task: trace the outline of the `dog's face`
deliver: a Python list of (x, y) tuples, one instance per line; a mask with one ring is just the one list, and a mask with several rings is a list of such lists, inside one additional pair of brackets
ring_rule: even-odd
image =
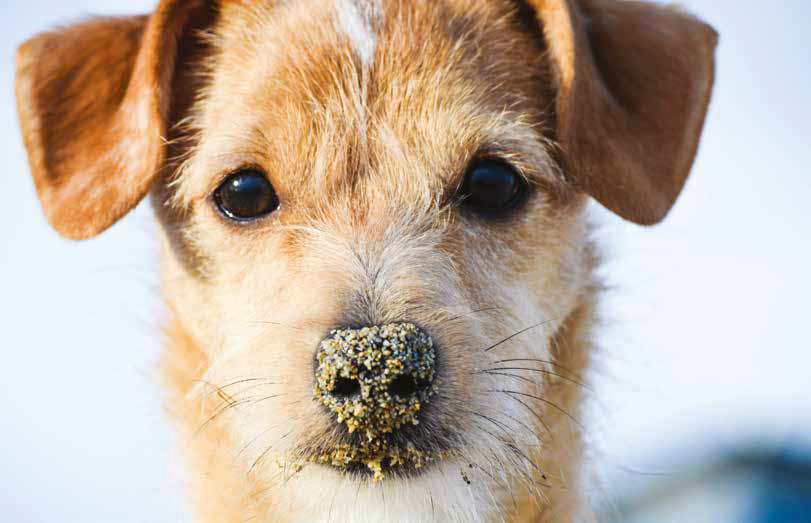
[[(551, 96), (540, 43), (504, 2), (403, 3), (345, 1), (320, 10), (281, 5), (261, 15), (240, 5), (225, 11), (213, 43), (216, 63), (203, 101), (196, 106), (191, 122), (196, 139), (169, 191), (172, 208), (161, 208), (171, 226), (170, 241), (184, 248), (172, 250), (169, 300), (208, 353), (210, 365), (204, 380), (220, 387), (239, 405), (222, 418), (245, 465), (266, 482), (284, 482), (278, 462), (305, 464), (283, 497), (318, 503), (299, 484), (317, 481), (332, 491), (339, 485), (338, 506), (351, 506), (356, 481), (369, 481), (380, 456), (364, 452), (365, 430), (351, 437), (345, 423), (315, 398), (318, 343), (334, 328), (412, 322), (430, 335), (436, 348), (435, 392), (414, 418), (385, 438), (382, 476), (395, 499), (410, 504), (415, 515), (431, 509), (426, 492), (474, 512), (461, 469), (482, 492), (503, 490), (516, 476), (529, 474), (526, 460), (548, 437), (535, 416), (542, 416), (543, 372), (512, 376), (509, 368), (551, 369), (550, 339), (589, 282), (581, 209), (585, 199), (568, 189), (555, 163), (547, 134)], [(348, 463), (334, 463), (333, 454), (348, 445), (361, 451)], [(389, 467), (391, 453), (405, 453), (413, 446), (420, 456)], [(259, 216), (242, 220), (228, 209), (229, 202), (240, 213)], [(494, 344), (527, 327), (526, 332), (498, 346)], [(254, 42), (248, 34), (270, 35)], [(233, 183), (252, 186), (234, 190)]]
[[(397, 521), (459, 518), (479, 521), (509, 510), (511, 489), (565, 481), (536, 467), (536, 456), (554, 451), (555, 428), (543, 420), (558, 408), (552, 386), (579, 387), (578, 379), (559, 367), (555, 336), (589, 293), (592, 258), (583, 211), (587, 193), (629, 219), (643, 223), (657, 222), (674, 202), (692, 160), (711, 82), (712, 31), (675, 11), (606, 2), (518, 2), (502, 0), (444, 0), (440, 2), (337, 0), (325, 2), (162, 2), (152, 19), (100, 21), (94, 32), (47, 34), (20, 51), (19, 108), (38, 186), (50, 219), (67, 235), (86, 238), (112, 223), (151, 187), (164, 238), (164, 284), (170, 308), (205, 366), (187, 400), (216, 403), (200, 424), (217, 423), (228, 436), (224, 448), (260, 495), (271, 495), (298, 511), (323, 512), (325, 502), (313, 492), (333, 493), (334, 516), (348, 515), (361, 506), (370, 520), (397, 513)], [(55, 37), (84, 48), (118, 42), (107, 62), (37, 63)], [(94, 115), (63, 94), (115, 62), (122, 73), (91, 93), (105, 114)], [(405, 327), (420, 333), (421, 349), (401, 334), (396, 350), (380, 334)], [(652, 62), (622, 53), (653, 43), (660, 52)], [(665, 38), (643, 28), (650, 21), (672, 28)], [(109, 182), (109, 169), (120, 169), (127, 184)], [(418, 376), (409, 370), (416, 357), (425, 364)], [(669, 84), (645, 84), (653, 71)], [(676, 43), (702, 53), (695, 62)], [(67, 139), (71, 124), (88, 128)], [(627, 67), (613, 69), (619, 55)]]

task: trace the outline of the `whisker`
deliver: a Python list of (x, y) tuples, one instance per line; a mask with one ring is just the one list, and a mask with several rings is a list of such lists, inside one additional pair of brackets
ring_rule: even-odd
[(284, 393), (278, 393), (280, 394), (276, 394), (263, 397), (252, 401), (253, 404), (257, 404), (266, 400), (275, 398), (280, 397), (284, 395)]
[(495, 376), (502, 376), (512, 378), (528, 383), (532, 385), (539, 386), (540, 384), (536, 381), (526, 377), (510, 373), (505, 373), (489, 371), (481, 371), (477, 373), (490, 375)]
[(484, 312), (488, 312), (497, 310), (501, 309), (498, 307), (490, 307), (478, 309), (456, 316), (450, 318), (444, 321), (450, 322), (457, 320), (465, 317)]
[[(265, 435), (269, 432), (279, 427), (280, 424), (269, 426), (269, 427), (261, 431), (247, 442), (245, 445), (243, 445), (234, 457), (234, 464), (238, 460), (241, 455), (260, 438)], [(292, 419), (291, 422), (297, 422), (301, 420), (300, 416)]]
[(226, 405), (220, 407), (216, 409), (214, 413), (201, 424), (193, 433), (192, 437), (198, 436), (208, 425), (225, 412), (235, 407), (250, 402), (250, 398), (247, 399), (226, 401)]
[[(491, 470), (488, 471), (474, 460), (470, 460), (472, 464), (497, 482), (497, 484), (505, 486), (505, 490), (509, 491), (513, 490), (509, 488), (508, 479), (504, 474), (506, 468), (507, 468), (502, 458), (496, 455), (493, 449), (489, 449), (488, 453), (490, 457), (486, 459), (486, 463)], [(497, 478), (494, 474), (496, 468), (498, 468), (500, 473)], [(509, 470), (513, 470), (511, 466)]]
[[(525, 402), (520, 399), (510, 395), (506, 394), (508, 398), (510, 398), (524, 406), (530, 412), (537, 418), (544, 428), (549, 435), (550, 439), (554, 439), (554, 435), (548, 425), (538, 413), (533, 409)], [(502, 391), (488, 391), (491, 392), (504, 392)]]
[(503, 359), (492, 362), (495, 364), (498, 364), (520, 362), (534, 362), (546, 364), (553, 366), (562, 371), (566, 372), (575, 378), (581, 381), (585, 381), (583, 378), (573, 371), (553, 361), (541, 359), (533, 358), (512, 358), (508, 359)]
[(477, 423), (476, 425), (478, 429), (492, 437), (495, 441), (499, 442), (500, 443), (507, 444), (510, 442), (505, 441), (501, 438), (492, 432), (484, 428), (480, 425)]
[[(471, 465), (481, 471), (489, 477), (495, 482), (497, 483), (506, 485), (506, 483), (503, 479), (501, 480), (497, 479), (493, 474), (488, 471), (483, 467), (477, 463), (473, 462)], [(507, 489), (510, 490), (512, 489)]]
[(470, 413), (487, 421), (488, 421), (504, 432), (510, 440), (514, 442), (514, 440), (510, 432), (510, 427), (505, 425), (505, 424), (494, 419), (490, 417), (474, 411), (470, 411)]
[[(481, 429), (490, 435), (495, 439), (504, 443), (507, 449), (524, 460), (538, 472), (545, 481), (548, 478), (538, 465), (521, 450), (509, 431), (510, 427), (503, 423), (475, 411), (471, 411), (471, 413), (488, 421), (504, 432), (510, 441), (505, 441), (498, 438), (493, 434), (485, 429)], [(530, 482), (546, 487), (551, 488), (551, 485), (540, 482), (532, 478), (528, 475), (524, 478)]]
[(535, 324), (520, 330), (507, 337), (482, 350), (485, 352), (487, 352), (503, 344), (519, 335), (531, 330), (549, 323), (554, 320), (550, 319)]
[(242, 379), (219, 386), (215, 385), (207, 380), (199, 379), (193, 382), (208, 386), (213, 389), (204, 394), (201, 394), (201, 398), (207, 397), (216, 392), (221, 398), (225, 399), (223, 396), (233, 397), (230, 395), (225, 393), (224, 389), (229, 388), (236, 385), (253, 382), (262, 382), (242, 390), (237, 394), (242, 394), (247, 391), (265, 385), (276, 385), (277, 383), (269, 381), (267, 378), (249, 378), (247, 379)]
[(563, 409), (554, 403), (541, 397), (526, 393), (516, 391), (504, 390), (489, 390), (486, 392), (499, 392), (511, 395), (513, 394), (531, 398), (544, 403), (550, 406), (563, 414), (576, 424), (581, 431), (585, 431), (583, 424), (573, 416)]
[(532, 371), (556, 377), (563, 380), (579, 386), (590, 392), (594, 391), (584, 383), (575, 379), (544, 369), (520, 367), (496, 367), (494, 368), (484, 369), (478, 372), (503, 371)]
[[(533, 478), (529, 470), (525, 470), (521, 467), (519, 462), (510, 459), (510, 470), (520, 475), (521, 479), (529, 485), (551, 488), (551, 485), (546, 484)], [(522, 453), (514, 446), (508, 442), (501, 441), (506, 449), (509, 450), (511, 455), (525, 460), (531, 465), (537, 467), (526, 455)], [(491, 450), (489, 453), (492, 457), (491, 465), (496, 464), (501, 468), (505, 470), (506, 466), (503, 459), (499, 457)], [(511, 493), (513, 489), (509, 487), (506, 477), (500, 480), (496, 480), (498, 483), (504, 485)], [(489, 473), (476, 463), (471, 463), (491, 477), (495, 479), (494, 476)]]
[(255, 320), (250, 323), (260, 324), (280, 326), (288, 328), (294, 330), (303, 331), (307, 330), (305, 328), (298, 326), (291, 325), (279, 322), (269, 321), (265, 321)]
[(242, 447), (241, 447), (235, 457), (235, 461), (255, 442), (260, 438), (272, 430), (276, 428), (276, 426), (271, 426), (255, 436)]
[[(522, 458), (538, 472), (541, 476), (544, 481), (548, 479), (546, 475), (537, 463), (536, 463), (528, 456), (521, 450), (516, 446), (511, 445), (513, 444), (508, 444), (512, 451), (518, 454)], [(538, 482), (538, 483), (545, 487), (551, 488), (551, 485)]]
[(268, 378), (247, 378), (235, 381), (219, 386), (215, 385), (207, 380), (201, 379), (193, 380), (193, 383), (200, 383), (211, 387), (217, 389), (222, 389), (230, 387), (239, 384), (249, 382), (260, 381), (264, 381)]
[[(492, 433), (492, 432), (476, 424), (479, 430), (481, 430), (489, 435), (496, 441), (503, 444), (505, 448), (509, 450), (514, 455), (518, 455), (531, 463), (530, 459), (525, 455), (520, 453), (515, 442), (506, 441)], [(543, 486), (548, 486), (535, 480), (530, 476), (529, 472), (524, 471), (519, 467), (509, 467), (513, 470), (519, 472), (523, 479), (529, 483), (538, 483)], [(501, 459), (491, 452), (491, 454), (502, 470), (505, 466)], [(477, 465), (480, 470), (495, 480), (495, 477), (489, 473), (479, 465)], [(491, 418), (484, 417), (487, 421), (494, 422)], [(507, 485), (505, 480), (500, 481), (496, 480), (500, 483)], [(495, 425), (502, 430), (498, 425)]]
[(265, 456), (271, 451), (274, 446), (283, 440), (293, 432), (293, 428), (291, 430), (277, 440), (275, 444), (268, 446), (256, 459), (248, 470), (249, 475), (256, 467)]
[(227, 411), (238, 406), (248, 404), (255, 404), (273, 398), (282, 396), (285, 394), (283, 393), (266, 396), (258, 399), (251, 397), (236, 400), (232, 396), (226, 395), (228, 397), (223, 399), (226, 404), (217, 408), (213, 414), (208, 418), (194, 431), (193, 436), (194, 438), (198, 435), (211, 423)]
[(503, 412), (492, 407), (487, 407), (488, 409), (498, 413), (504, 416), (514, 422), (520, 425), (528, 432), (526, 433), (535, 437), (541, 444), (542, 440), (541, 437), (536, 430), (530, 427), (522, 421), (510, 415)]

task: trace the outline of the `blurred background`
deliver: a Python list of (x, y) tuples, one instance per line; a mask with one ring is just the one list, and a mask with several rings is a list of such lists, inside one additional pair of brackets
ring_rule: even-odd
[[(593, 500), (595, 520), (613, 522), (789, 523), (811, 521), (811, 461), (811, 331), (806, 323), (811, 293), (811, 171), (808, 160), (811, 113), (811, 40), (807, 35), (811, 4), (805, 0), (690, 0), (680, 2), (720, 30), (717, 84), (697, 162), (680, 201), (664, 224), (653, 228), (633, 227), (594, 205), (597, 237), (607, 258), (600, 272), (610, 287), (603, 300), (598, 353), (592, 375), (594, 390), (584, 414), (589, 434), (589, 470), (584, 486)], [(175, 432), (163, 414), (161, 388), (155, 366), (160, 347), (161, 310), (152, 217), (144, 204), (105, 235), (80, 244), (63, 240), (48, 227), (38, 206), (17, 127), (13, 91), (13, 51), (18, 44), (37, 31), (90, 14), (126, 14), (150, 11), (154, 3), (146, 0), (29, 0), (22, 2), (2, 0), (5, 15), (0, 20), (0, 145), (7, 172), (0, 179), (0, 193), (9, 197), (0, 208), (0, 320), (3, 360), (0, 372), (0, 505), (6, 521), (125, 522), (189, 521), (189, 513)]]

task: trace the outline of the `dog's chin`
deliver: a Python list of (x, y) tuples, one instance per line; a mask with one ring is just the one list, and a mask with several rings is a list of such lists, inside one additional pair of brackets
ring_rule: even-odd
[(477, 474), (465, 460), (452, 458), (436, 460), (420, 468), (393, 467), (382, 481), (373, 481), (373, 474), (356, 465), (338, 468), (327, 465), (308, 464), (291, 480), (281, 485), (276, 499), (285, 500), (279, 508), (287, 511), (291, 522), (325, 523), (331, 521), (361, 522), (382, 521), (395, 521), (406, 523), (432, 521), (446, 521), (459, 523), (488, 522), (494, 519), (501, 508), (493, 496), (499, 497), (499, 485), (488, 483), (489, 479), (486, 475)]
[(443, 425), (431, 419), (423, 419), (421, 423), (400, 428), (397, 433), (388, 433), (371, 440), (359, 431), (349, 434), (342, 430), (332, 429), (301, 443), (293, 453), (303, 463), (337, 473), (346, 480), (372, 481), (376, 483), (419, 478), (437, 467), (459, 456), (464, 443), (455, 427)]
[(363, 448), (354, 448), (350, 447), (350, 451), (358, 455), (359, 459), (353, 459), (345, 463), (331, 463), (327, 456), (331, 455), (329, 450), (323, 450), (312, 452), (302, 456), (304, 461), (337, 474), (345, 479), (360, 481), (389, 482), (400, 480), (413, 480), (428, 473), (456, 457), (459, 453), (447, 446), (427, 448), (412, 445), (406, 447), (398, 446), (388, 450), (395, 457), (363, 458)]
[(390, 482), (400, 480), (414, 480), (440, 466), (449, 459), (450, 451), (444, 451), (419, 462), (396, 462), (389, 458), (383, 458), (380, 462), (380, 469), (376, 471), (366, 463), (359, 461), (354, 461), (344, 466), (320, 465), (352, 480), (365, 481), (369, 480)]

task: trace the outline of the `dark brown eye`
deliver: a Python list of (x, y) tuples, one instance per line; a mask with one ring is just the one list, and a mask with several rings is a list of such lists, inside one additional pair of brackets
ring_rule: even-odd
[(275, 210), (280, 204), (276, 193), (268, 179), (261, 171), (253, 169), (244, 169), (229, 175), (214, 192), (215, 203), (223, 214), (229, 218), (238, 221), (246, 221), (263, 216)]
[(469, 168), (462, 186), (461, 193), (463, 200), (463, 205), (477, 212), (484, 214), (495, 214), (511, 210), (519, 203), (527, 188), (527, 182), (512, 167), (502, 161), (494, 160), (484, 160), (474, 164)]

